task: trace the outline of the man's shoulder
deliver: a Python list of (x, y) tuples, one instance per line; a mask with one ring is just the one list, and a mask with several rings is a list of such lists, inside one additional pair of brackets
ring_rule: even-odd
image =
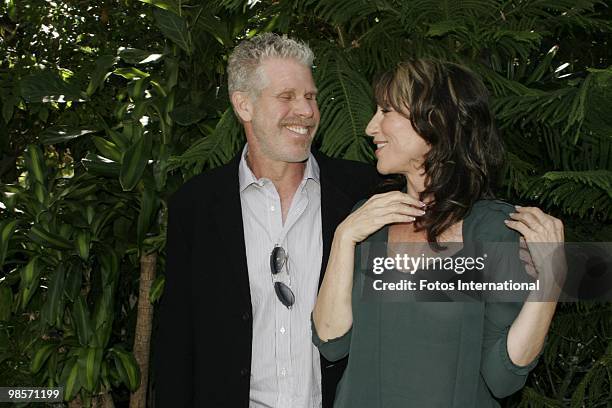
[(359, 161), (348, 159), (335, 158), (328, 156), (318, 151), (313, 152), (316, 159), (320, 166), (328, 167), (333, 170), (338, 170), (348, 172), (358, 172), (373, 175), (377, 174), (375, 166), (371, 164), (366, 163)]
[(173, 204), (182, 206), (195, 203), (205, 202), (207, 198), (211, 197), (213, 192), (219, 191), (220, 188), (227, 188), (228, 184), (235, 184), (235, 188), (238, 189), (238, 177), (231, 172), (237, 173), (237, 169), (234, 169), (235, 165), (233, 161), (210, 170), (205, 171), (192, 177), (179, 187), (169, 198), (169, 202)]
[(375, 187), (379, 185), (383, 180), (376, 170), (374, 165), (352, 160), (333, 158), (326, 156), (316, 151), (315, 155), (321, 171), (321, 179), (325, 182), (329, 181), (334, 186), (342, 191), (353, 199), (367, 196), (373, 193)]

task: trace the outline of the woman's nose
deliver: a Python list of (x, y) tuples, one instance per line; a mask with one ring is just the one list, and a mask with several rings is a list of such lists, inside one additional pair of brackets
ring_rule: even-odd
[(374, 137), (377, 132), (378, 132), (380, 119), (378, 117), (378, 110), (371, 119), (366, 127), (365, 132), (368, 136)]

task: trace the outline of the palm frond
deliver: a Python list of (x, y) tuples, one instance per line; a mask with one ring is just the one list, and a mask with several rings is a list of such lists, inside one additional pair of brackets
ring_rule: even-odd
[(535, 180), (522, 196), (538, 201), (548, 208), (553, 205), (561, 209), (566, 214), (600, 219), (604, 221), (612, 220), (612, 171), (604, 170), (592, 170), (577, 172), (547, 172), (540, 178)]
[(180, 167), (188, 174), (187, 178), (199, 173), (205, 168), (213, 168), (221, 165), (227, 162), (236, 154), (243, 142), (242, 129), (235, 116), (231, 106), (223, 114), (219, 120), (215, 128), (211, 131), (204, 130), (208, 135), (203, 138), (199, 139), (192, 145), (180, 156), (169, 159), (169, 169)]
[(545, 396), (539, 393), (532, 388), (527, 386), (521, 391), (521, 396), (522, 400), (518, 406), (518, 408), (564, 408), (563, 402)]
[(329, 48), (319, 51), (320, 67), (315, 70), (315, 78), (319, 88), (319, 94), (318, 99), (321, 112), (321, 121), (318, 137), (322, 139), (321, 147), (322, 151), (332, 156), (363, 160), (371, 159), (372, 155), (365, 140), (365, 128), (372, 115), (374, 106), (369, 83), (364, 77), (348, 59), (346, 54), (341, 50)]

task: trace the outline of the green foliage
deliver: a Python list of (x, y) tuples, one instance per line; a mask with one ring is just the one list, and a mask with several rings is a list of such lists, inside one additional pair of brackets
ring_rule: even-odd
[[(116, 400), (137, 387), (141, 377), (129, 346), (132, 342), (140, 253), (164, 251), (167, 199), (186, 179), (229, 161), (245, 140), (227, 99), (225, 63), (235, 43), (264, 30), (285, 33), (308, 41), (316, 52), (315, 73), (322, 120), (317, 135), (316, 146), (330, 155), (373, 162), (372, 146), (364, 130), (374, 110), (370, 84), (374, 74), (410, 57), (437, 57), (465, 64), (481, 75), (492, 93), (492, 106), (509, 153), (499, 195), (513, 203), (538, 205), (566, 221), (566, 236), (612, 242), (612, 72), (609, 47), (612, 14), (605, 2), (593, 0), (371, 0), (197, 1), (146, 0), (112, 3), (100, 0), (85, 3), (9, 0), (0, 5), (0, 201), (0, 384), (5, 385), (64, 385), (68, 400), (78, 395), (87, 405), (95, 394), (111, 391)], [(537, 407), (604, 406), (611, 392), (610, 305), (576, 304), (559, 307), (544, 356), (522, 393), (506, 401), (506, 406)], [(154, 303), (163, 293), (164, 275), (156, 280), (148, 298)]]

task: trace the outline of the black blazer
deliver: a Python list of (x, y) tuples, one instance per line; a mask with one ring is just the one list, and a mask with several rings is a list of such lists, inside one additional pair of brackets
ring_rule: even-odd
[[(238, 169), (240, 154), (227, 164), (192, 178), (170, 198), (169, 203), (165, 289), (158, 310), (153, 350), (155, 403), (155, 408), (203, 407), (209, 408), (248, 408), (249, 400), (252, 335), (252, 312), (239, 190)], [(380, 179), (372, 166), (352, 161), (332, 159), (315, 151), (320, 170), (323, 253), (321, 279), (327, 263), (334, 231), (358, 200), (369, 195)], [(332, 364), (321, 357), (323, 408), (332, 408), (336, 387), (347, 361)]]

